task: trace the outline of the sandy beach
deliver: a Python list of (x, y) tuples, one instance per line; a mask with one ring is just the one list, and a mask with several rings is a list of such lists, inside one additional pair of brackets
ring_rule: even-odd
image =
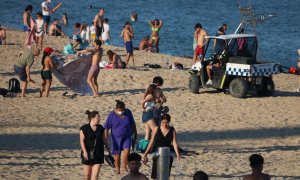
[[(83, 179), (83, 170), (80, 158), (79, 127), (87, 122), (85, 110), (98, 110), (101, 116), (100, 124), (104, 124), (108, 114), (114, 107), (117, 99), (123, 100), (128, 108), (132, 110), (137, 126), (139, 139), (144, 135), (140, 103), (146, 88), (151, 82), (154, 76), (159, 75), (164, 78), (163, 90), (168, 100), (166, 104), (170, 108), (171, 124), (177, 129), (179, 146), (187, 150), (197, 151), (200, 155), (184, 156), (180, 164), (172, 169), (171, 175), (173, 179), (190, 179), (196, 170), (204, 170), (213, 179), (240, 179), (246, 174), (250, 173), (248, 158), (253, 153), (261, 154), (265, 159), (264, 172), (269, 173), (273, 179), (300, 179), (300, 92), (295, 92), (299, 76), (283, 74), (274, 75), (274, 79), (276, 91), (272, 97), (261, 98), (252, 96), (245, 99), (232, 98), (229, 94), (218, 93), (213, 89), (201, 89), (199, 94), (191, 94), (187, 87), (189, 74), (187, 70), (151, 69), (147, 70), (135, 69), (116, 70), (102, 69), (98, 78), (101, 97), (97, 98), (86, 96), (65, 97), (61, 95), (69, 89), (54, 78), (50, 93), (49, 98), (39, 98), (41, 60), (42, 54), (35, 61), (31, 70), (33, 79), (37, 83), (28, 85), (27, 97), (22, 100), (19, 96), (12, 98), (0, 98), (0, 179)], [(8, 80), (14, 77), (13, 66), (20, 52), (24, 50), (23, 44), (24, 32), (8, 29), (7, 34), (7, 45), (0, 45), (0, 88), (8, 88)], [(187, 68), (192, 66), (192, 60), (160, 54), (155, 54), (139, 51), (134, 51), (135, 59), (138, 68), (147, 63), (157, 63), (164, 67), (167, 60), (171, 62), (180, 62)], [(55, 49), (61, 49), (71, 40), (46, 36), (44, 42), (44, 47), (50, 46)], [(124, 172), (119, 176), (115, 175), (113, 169), (104, 163), (99, 174), (100, 179), (120, 179)], [(126, 53), (123, 47), (103, 46), (105, 51), (110, 49), (116, 51), (124, 60)], [(141, 171), (150, 177), (151, 169), (142, 165)], [(107, 59), (106, 52), (103, 59)]]

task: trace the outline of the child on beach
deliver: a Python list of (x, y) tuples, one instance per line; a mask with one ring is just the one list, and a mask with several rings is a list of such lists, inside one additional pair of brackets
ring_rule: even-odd
[(104, 128), (103, 126), (99, 124), (100, 120), (100, 116), (98, 112), (96, 111), (90, 111), (88, 110), (84, 113), (88, 115), (88, 117), (89, 123), (86, 124), (80, 127), (80, 136), (81, 156), (84, 173), (84, 179), (88, 180), (92, 179), (94, 180), (98, 179), (99, 174), (101, 166), (104, 162), (104, 144), (110, 155), (111, 155), (111, 151), (106, 137), (104, 134)]
[(101, 39), (103, 44), (106, 45), (110, 45), (110, 38), (111, 40), (110, 33), (110, 27), (108, 23), (108, 19), (106, 18), (104, 18), (103, 23), (103, 31), (101, 35)]
[(5, 29), (1, 27), (1, 23), (0, 26), (0, 45), (3, 45), (1, 44), (6, 45), (6, 33)]
[(44, 31), (44, 23), (43, 16), (41, 12), (38, 12), (37, 14), (37, 18), (35, 28), (36, 45), (36, 49), (38, 46), (39, 43), (40, 45), (40, 49), (43, 49), (43, 45)]
[(262, 173), (264, 161), (264, 159), (261, 155), (257, 154), (252, 154), (249, 158), (250, 164), (251, 170), (252, 168), (252, 173), (248, 175), (247, 175), (242, 179), (245, 180), (258, 180), (256, 179), (263, 180), (269, 180), (271, 179), (269, 175), (264, 173)]
[(48, 97), (50, 89), (52, 82), (52, 74), (51, 70), (54, 66), (52, 62), (52, 60), (50, 56), (54, 51), (54, 50), (48, 47), (44, 50), (41, 63), (43, 67), (43, 69), (41, 71), (41, 77), (43, 82), (42, 83), (40, 91), (40, 97), (43, 97), (43, 92), (45, 92), (45, 97)]
[(98, 75), (100, 71), (99, 62), (101, 61), (103, 53), (103, 49), (101, 47), (102, 44), (100, 40), (98, 39), (93, 42), (94, 49), (88, 49), (82, 50), (77, 53), (79, 55), (83, 53), (92, 53), (92, 64), (88, 75), (87, 82), (92, 90), (93, 92), (93, 97), (98, 97), (98, 85), (97, 81)]
[(130, 57), (131, 57), (133, 62), (133, 66), (134, 66), (134, 62), (133, 49), (132, 39), (134, 36), (133, 30), (131, 26), (131, 23), (127, 21), (125, 24), (124, 28), (121, 33), (121, 38), (122, 36), (124, 40), (124, 44), (126, 49), (127, 54), (126, 59), (126, 66), (128, 66)]
[(93, 21), (91, 26), (90, 27), (90, 41), (94, 42), (96, 38), (96, 29), (94, 25), (94, 21)]

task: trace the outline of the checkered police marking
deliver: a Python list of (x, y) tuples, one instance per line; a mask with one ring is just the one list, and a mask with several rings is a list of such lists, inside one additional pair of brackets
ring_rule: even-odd
[(254, 76), (268, 76), (270, 75), (279, 73), (278, 67), (273, 63), (261, 64), (257, 64), (251, 65), (243, 64), (227, 63), (226, 68), (226, 75), (230, 75), (247, 77)]

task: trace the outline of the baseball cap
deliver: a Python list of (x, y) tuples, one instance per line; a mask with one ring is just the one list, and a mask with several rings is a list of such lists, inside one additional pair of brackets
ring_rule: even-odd
[(125, 23), (125, 27), (127, 25), (133, 25), (128, 21), (126, 21)]
[(46, 47), (44, 51), (45, 52), (49, 54), (53, 53), (54, 51), (52, 48), (48, 47)]

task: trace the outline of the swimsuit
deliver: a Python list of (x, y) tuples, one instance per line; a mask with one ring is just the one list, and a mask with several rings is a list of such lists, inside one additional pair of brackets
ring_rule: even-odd
[(27, 76), (26, 72), (25, 67), (19, 67), (15, 65), (14, 64), (14, 69), (15, 73), (19, 76), (21, 81), (26, 81), (27, 80)]
[(52, 80), (52, 74), (51, 70), (42, 70), (41, 72), (41, 76), (43, 80)]
[(44, 20), (38, 20), (40, 19), (36, 20), (36, 24), (35, 35), (39, 37), (43, 36), (44, 34)]
[(30, 32), (32, 30), (30, 29), (29, 29), (27, 25), (23, 25), (23, 28), (24, 32)]
[(92, 65), (89, 71), (88, 77), (89, 76), (94, 77), (97, 75), (98, 75), (98, 74), (100, 70), (100, 69), (99, 65)]
[(125, 47), (128, 54), (133, 54), (133, 48), (132, 41), (128, 41), (126, 42), (125, 43)]
[[(156, 31), (158, 33), (160, 29), (156, 27), (152, 27), (152, 31)], [(154, 40), (156, 40), (156, 38), (160, 37), (158, 36), (152, 36), (151, 38)]]
[(204, 47), (199, 47), (201, 46), (197, 45), (195, 51), (195, 55), (198, 56), (200, 55), (200, 57), (204, 55)]

